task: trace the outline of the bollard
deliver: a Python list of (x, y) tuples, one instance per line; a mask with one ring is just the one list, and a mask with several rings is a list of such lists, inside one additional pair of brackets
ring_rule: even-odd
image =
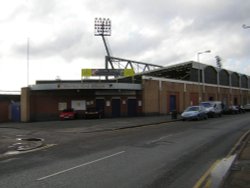
[(173, 119), (177, 119), (177, 111), (175, 110), (174, 109), (171, 113), (172, 120)]

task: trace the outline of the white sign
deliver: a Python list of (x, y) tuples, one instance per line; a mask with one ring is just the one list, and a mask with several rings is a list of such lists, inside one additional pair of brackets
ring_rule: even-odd
[(59, 102), (58, 105), (58, 110), (60, 111), (64, 111), (62, 110), (67, 109), (67, 103), (65, 102)]
[(75, 110), (86, 110), (86, 101), (84, 100), (72, 100), (71, 103), (71, 108), (73, 108)]
[(110, 101), (106, 101), (106, 106), (109, 107), (110, 105)]
[(141, 107), (142, 105), (142, 101), (140, 99), (138, 102), (138, 106)]

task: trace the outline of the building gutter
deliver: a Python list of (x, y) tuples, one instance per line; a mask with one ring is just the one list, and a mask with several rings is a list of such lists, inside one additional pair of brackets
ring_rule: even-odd
[(63, 83), (57, 82), (59, 83), (43, 84), (39, 84), (30, 86), (30, 89), (35, 91), (38, 90), (63, 90), (82, 89), (87, 89), (85, 90), (92, 89), (90, 90), (96, 89), (115, 90), (113, 89), (128, 90), (142, 90), (142, 88), (141, 84), (125, 83)]

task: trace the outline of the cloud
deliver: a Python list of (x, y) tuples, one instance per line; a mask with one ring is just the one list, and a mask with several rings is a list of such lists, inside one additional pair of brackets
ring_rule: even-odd
[[(0, 4), (0, 56), (2, 63), (0, 71), (10, 69), (9, 65), (20, 64), (18, 76), (26, 78), (27, 38), (30, 42), (30, 62), (32, 66), (30, 80), (54, 78), (59, 74), (64, 79), (62, 71), (68, 71), (66, 78), (77, 79), (76, 73), (81, 67), (104, 66), (105, 49), (101, 37), (94, 36), (94, 17), (101, 17), (111, 18), (112, 23), (112, 36), (106, 38), (113, 56), (162, 65), (167, 65), (197, 59), (197, 51), (211, 50), (211, 54), (203, 54), (200, 58), (203, 63), (215, 65), (215, 56), (219, 55), (223, 60), (225, 67), (250, 75), (250, 69), (246, 68), (250, 58), (249, 50), (250, 46), (250, 29), (243, 29), (242, 24), (250, 25), (249, 15), (250, 3), (245, 1), (223, 0), (200, 1), (196, 0), (158, 0), (152, 1), (146, 0), (105, 0), (101, 1), (91, 0), (10, 0)], [(54, 62), (55, 66), (50, 68), (50, 76), (39, 72), (39, 66), (44, 65), (48, 66)], [(0, 79), (7, 78), (11, 81), (12, 77), (5, 75), (0, 72)], [(9, 84), (1, 83), (4, 88)], [(27, 84), (24, 78), (23, 85)], [(61, 74), (58, 68), (56, 66), (60, 66)]]

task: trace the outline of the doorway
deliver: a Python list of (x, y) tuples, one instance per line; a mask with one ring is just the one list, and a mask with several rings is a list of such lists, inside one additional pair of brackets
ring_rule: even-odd
[(170, 112), (178, 110), (176, 108), (176, 95), (170, 95)]
[(120, 99), (112, 99), (112, 117), (120, 117), (121, 112), (121, 108)]
[(129, 117), (132, 117), (137, 115), (137, 100), (135, 99), (128, 99), (127, 104), (127, 111), (128, 109), (127, 113)]

